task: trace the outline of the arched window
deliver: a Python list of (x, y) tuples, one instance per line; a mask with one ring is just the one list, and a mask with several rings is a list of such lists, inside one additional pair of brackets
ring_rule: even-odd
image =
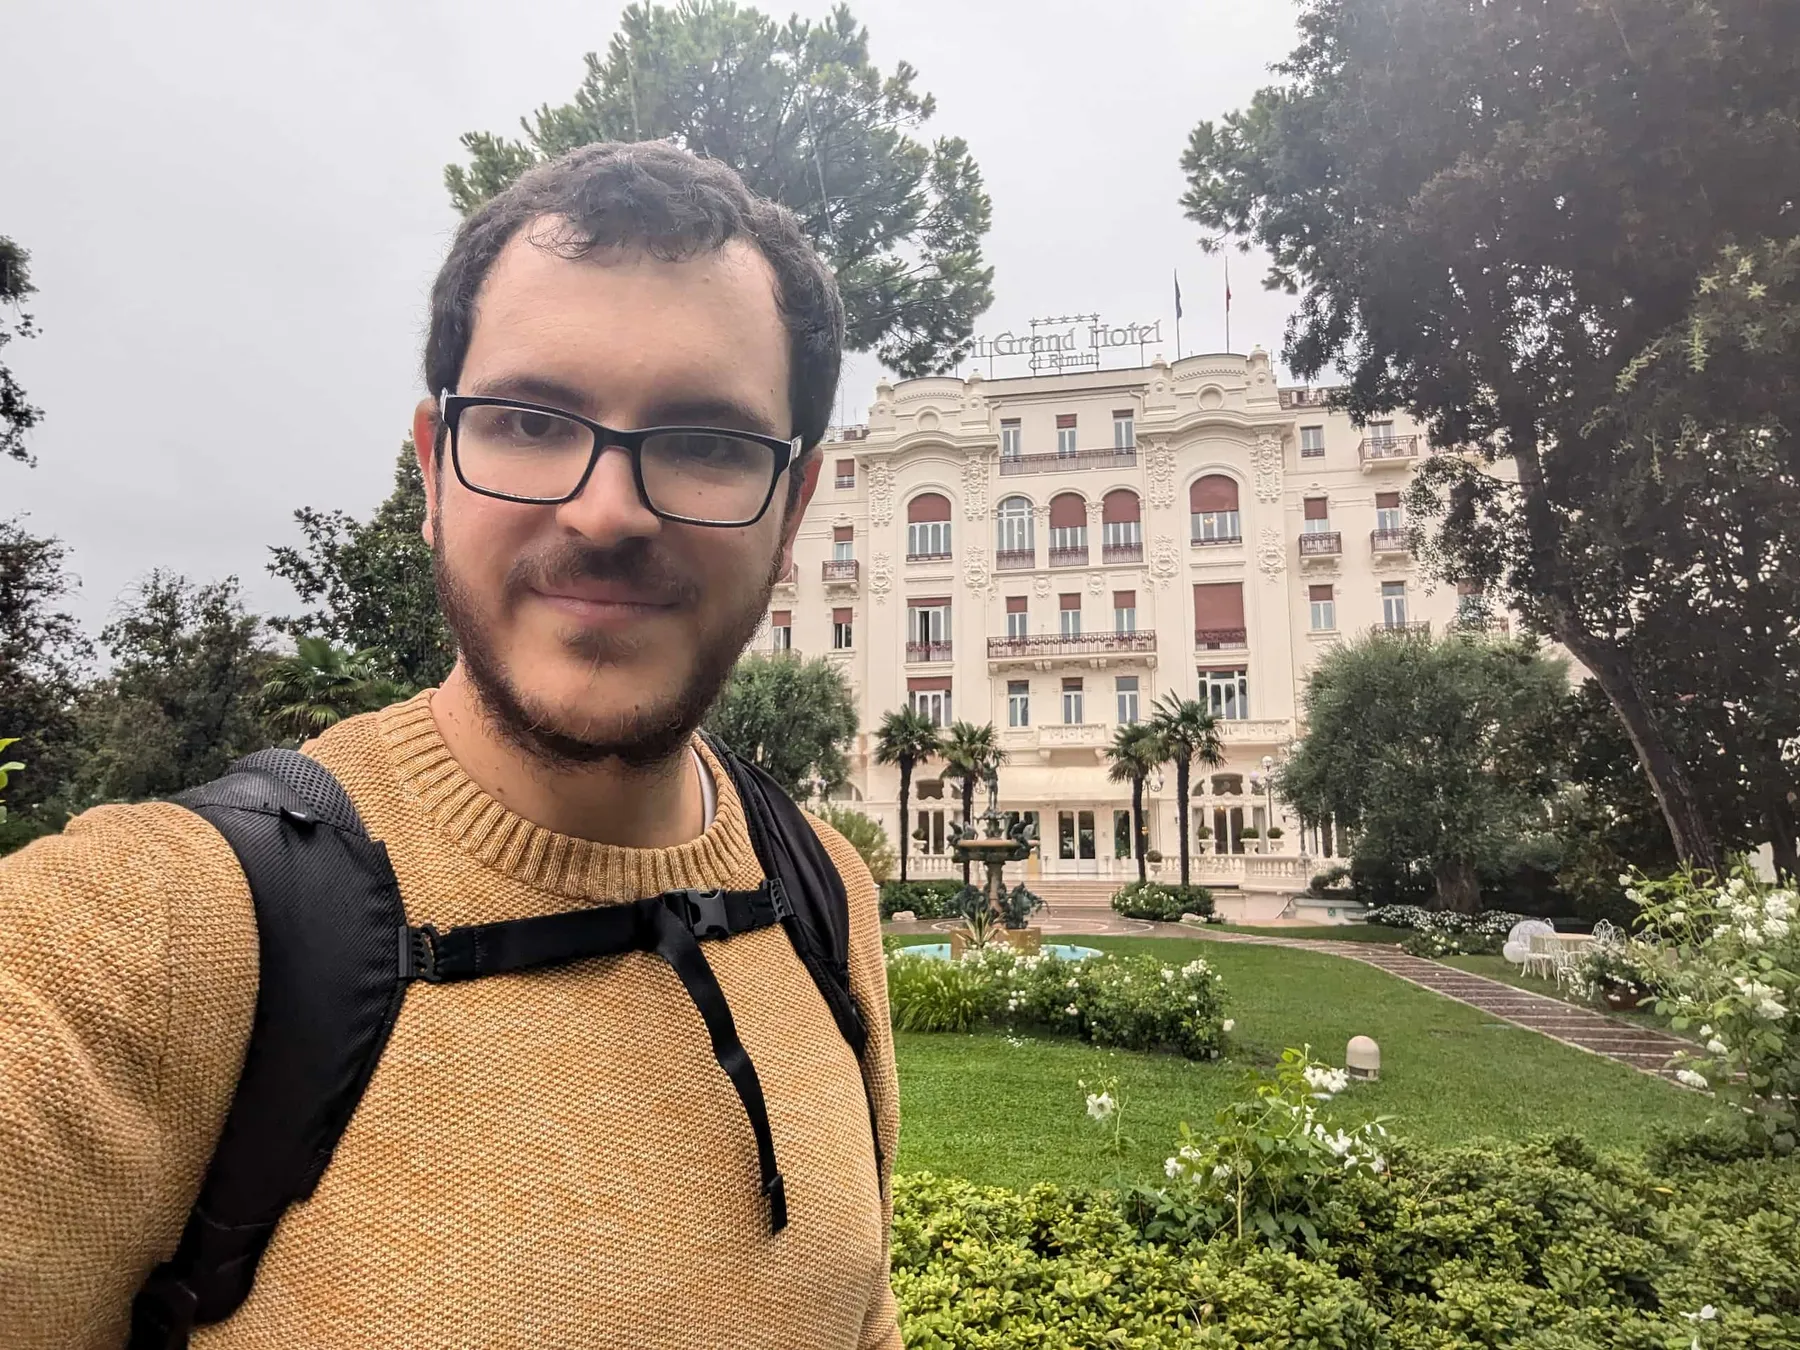
[(1087, 561), (1086, 502), (1078, 493), (1068, 492), (1052, 497), (1049, 508), (1051, 565), (1084, 565)]
[(1190, 488), (1191, 536), (1194, 544), (1234, 543), (1242, 541), (1238, 499), (1238, 486), (1235, 480), (1224, 475), (1206, 475), (1195, 481)]
[(1118, 489), (1106, 494), (1102, 503), (1103, 541), (1103, 560), (1109, 562), (1128, 562), (1142, 560), (1142, 542), (1140, 504), (1137, 494), (1129, 489)]
[(951, 506), (948, 498), (936, 493), (923, 493), (913, 498), (907, 506), (909, 559), (950, 557), (951, 552)]
[(997, 514), (997, 550), (1000, 555), (1011, 555), (1028, 559), (1033, 556), (1035, 547), (1032, 504), (1024, 496), (1011, 496), (1000, 502)]

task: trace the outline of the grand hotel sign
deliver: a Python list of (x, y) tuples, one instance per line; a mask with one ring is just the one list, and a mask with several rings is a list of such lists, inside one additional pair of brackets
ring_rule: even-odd
[(976, 336), (970, 356), (991, 363), (998, 359), (1025, 357), (1032, 373), (1057, 373), (1101, 367), (1103, 353), (1114, 349), (1137, 347), (1137, 363), (1142, 365), (1145, 345), (1162, 341), (1161, 323), (1114, 325), (1104, 322), (1099, 314), (1082, 314), (1029, 320), (1029, 331), (1022, 334), (1009, 330), (993, 336)]

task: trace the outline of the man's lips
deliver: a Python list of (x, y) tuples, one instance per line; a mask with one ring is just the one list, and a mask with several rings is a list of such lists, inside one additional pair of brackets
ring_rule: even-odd
[(665, 594), (618, 583), (576, 582), (532, 589), (533, 593), (553, 609), (584, 623), (626, 623), (674, 610), (676, 602)]

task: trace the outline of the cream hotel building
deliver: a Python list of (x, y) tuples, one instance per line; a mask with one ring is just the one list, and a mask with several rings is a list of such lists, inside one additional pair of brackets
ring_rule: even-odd
[[(1326, 648), (1370, 629), (1441, 628), (1456, 620), (1461, 597), (1424, 577), (1408, 549), (1402, 496), (1425, 449), (1420, 429), (1400, 419), (1357, 429), (1316, 390), (1280, 387), (1266, 353), (1260, 350), (1109, 369), (1080, 363), (1012, 378), (936, 377), (878, 384), (866, 426), (838, 428), (824, 447), (820, 486), (796, 542), (794, 570), (776, 587), (761, 648), (829, 658), (857, 693), (861, 731), (851, 750), (847, 798), (898, 836), (898, 771), (873, 763), (873, 731), (886, 711), (909, 703), (938, 721), (993, 722), (1011, 758), (999, 776), (1002, 809), (1034, 815), (1042, 848), (1026, 869), (1031, 878), (1132, 878), (1129, 784), (1110, 782), (1104, 753), (1119, 724), (1146, 718), (1164, 694), (1200, 699), (1219, 719), (1228, 762), (1216, 771), (1195, 767), (1190, 828), (1212, 831), (1192, 843), (1197, 881), (1223, 888), (1222, 908), (1255, 915), (1282, 913), (1333, 843), (1289, 817), (1262, 777), (1293, 741), (1306, 671)], [(948, 843), (961, 814), (956, 783), (940, 781), (941, 761), (914, 773), (912, 876), (949, 874)], [(1150, 846), (1164, 853), (1163, 878), (1175, 877), (1178, 840), (1172, 768), (1145, 795)]]

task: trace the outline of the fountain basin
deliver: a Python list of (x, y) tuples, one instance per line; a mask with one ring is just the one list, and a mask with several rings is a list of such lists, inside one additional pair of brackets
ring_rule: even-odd
[[(1102, 954), (1101, 950), (1072, 944), (1044, 944), (1040, 949), (1042, 954), (1051, 955), (1067, 961), (1085, 960)], [(901, 949), (906, 952), (921, 955), (932, 959), (951, 960), (951, 944), (946, 942), (909, 945)]]

